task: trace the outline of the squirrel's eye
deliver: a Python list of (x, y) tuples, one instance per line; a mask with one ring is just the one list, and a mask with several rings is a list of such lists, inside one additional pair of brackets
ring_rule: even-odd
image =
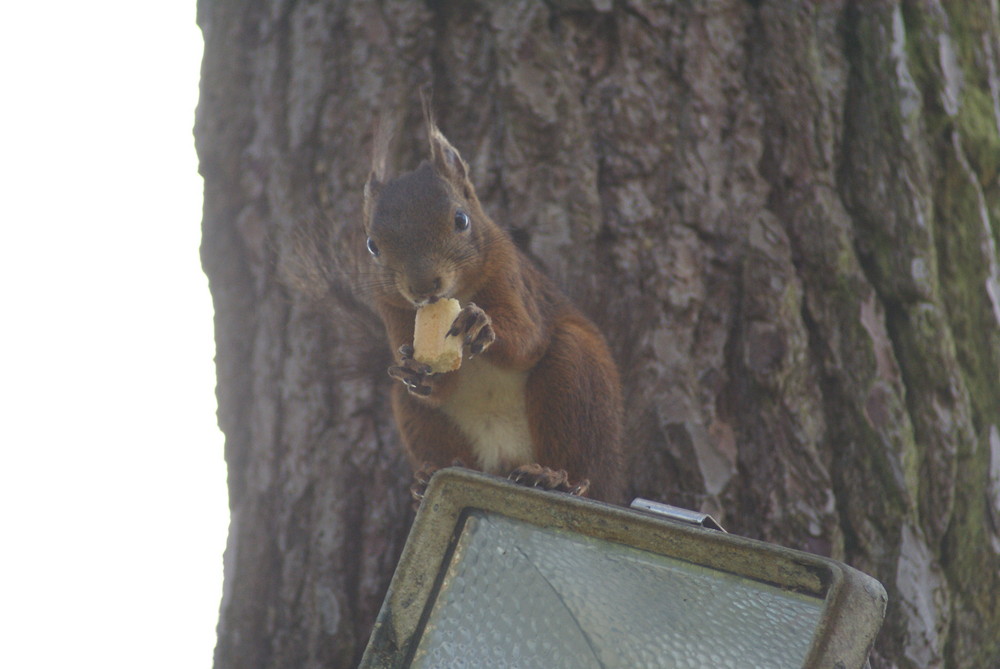
[(470, 218), (466, 213), (462, 211), (458, 211), (455, 215), (455, 226), (457, 230), (462, 231), (467, 230), (470, 226)]
[(369, 237), (367, 240), (367, 248), (370, 254), (374, 257), (378, 257), (380, 254), (380, 250), (377, 244)]

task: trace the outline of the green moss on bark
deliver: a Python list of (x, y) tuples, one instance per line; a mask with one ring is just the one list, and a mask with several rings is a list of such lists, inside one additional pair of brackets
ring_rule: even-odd
[(906, 19), (914, 29), (908, 48), (922, 93), (931, 154), (934, 208), (933, 225), (938, 290), (946, 317), (942, 326), (953, 340), (959, 378), (969, 409), (972, 434), (955, 433), (954, 509), (942, 546), (941, 561), (953, 592), (952, 622), (946, 652), (952, 666), (983, 666), (1000, 656), (1000, 606), (996, 597), (1000, 559), (992, 548), (993, 536), (988, 512), (989, 430), (1000, 422), (1000, 331), (986, 285), (995, 264), (1000, 164), (1000, 135), (989, 81), (983, 44), (992, 23), (988, 2), (958, 1), (943, 4), (945, 15), (934, 15), (919, 4), (907, 3)]

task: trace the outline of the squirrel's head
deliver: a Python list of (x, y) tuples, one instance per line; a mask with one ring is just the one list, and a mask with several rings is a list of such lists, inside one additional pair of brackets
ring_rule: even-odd
[(377, 129), (372, 169), (364, 190), (364, 212), (368, 251), (374, 263), (386, 274), (384, 289), (394, 290), (412, 305), (419, 306), (443, 298), (468, 299), (470, 287), (476, 283), (491, 236), (492, 224), (483, 212), (468, 174), (468, 165), (435, 125), (425, 103), (425, 119), (430, 142), (430, 158), (413, 171), (386, 181), (385, 174), (388, 134), (383, 128)]

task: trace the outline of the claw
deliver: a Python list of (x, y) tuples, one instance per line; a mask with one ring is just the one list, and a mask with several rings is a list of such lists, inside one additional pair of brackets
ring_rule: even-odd
[(432, 393), (433, 389), (426, 381), (433, 376), (429, 365), (417, 362), (413, 359), (404, 357), (400, 365), (390, 366), (387, 371), (390, 377), (399, 381), (405, 386), (410, 393), (426, 397)]

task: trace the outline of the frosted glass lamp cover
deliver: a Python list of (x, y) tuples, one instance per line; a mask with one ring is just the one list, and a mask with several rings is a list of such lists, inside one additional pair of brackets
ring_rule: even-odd
[(887, 595), (879, 582), (836, 561), (707, 529), (686, 526), (643, 513), (560, 494), (540, 492), (468, 470), (448, 469), (435, 474), (416, 520), (362, 662), (362, 667), (456, 668), (461, 667), (629, 668), (636, 667), (863, 667), (884, 615)]

